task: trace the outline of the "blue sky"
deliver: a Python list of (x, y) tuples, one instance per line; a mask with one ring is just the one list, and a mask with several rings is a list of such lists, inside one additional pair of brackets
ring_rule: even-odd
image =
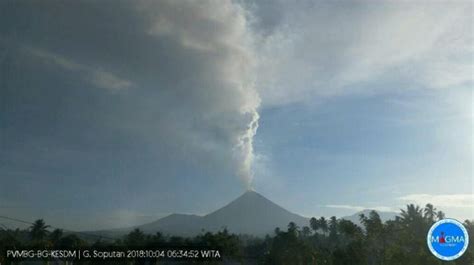
[(205, 214), (226, 204), (251, 186), (270, 199), (292, 211), (307, 216), (345, 216), (367, 208), (396, 211), (408, 203), (424, 204), (431, 202), (450, 217), (462, 219), (474, 218), (472, 131), (473, 42), (472, 3), (459, 1), (449, 3), (417, 2), (371, 2), (267, 1), (128, 1), (92, 3), (44, 3), (5, 1), (0, 6), (0, 214), (30, 220), (44, 218), (53, 225), (75, 229), (95, 229), (144, 223), (174, 212)]
[[(469, 184), (462, 187), (456, 185), (456, 192), (468, 194), (472, 192), (469, 158), (459, 156), (454, 152), (450, 137), (440, 139), (437, 131), (444, 130), (444, 126), (462, 128), (470, 120), (460, 118), (448, 121), (438, 117), (433, 120), (425, 120), (433, 116), (419, 117), (424, 114), (400, 106), (397, 102), (392, 101), (398, 97), (394, 95), (377, 95), (379, 96), (339, 98), (320, 105), (315, 109), (305, 106), (291, 106), (277, 110), (273, 109), (263, 113), (259, 130), (257, 150), (261, 150), (263, 154), (268, 154), (267, 163), (271, 164), (269, 175), (262, 184), (261, 189), (272, 191), (278, 194), (290, 188), (290, 194), (299, 194), (294, 197), (295, 205), (299, 199), (305, 201), (304, 205), (298, 205), (299, 211), (311, 216), (311, 211), (326, 211), (332, 214), (342, 214), (341, 209), (375, 208), (395, 210), (404, 203), (400, 198), (408, 194), (453, 194), (451, 181)], [(273, 178), (274, 174), (279, 175), (280, 184), (268, 188), (266, 182)], [(463, 139), (469, 139), (469, 128), (464, 132), (453, 132)], [(306, 201), (303, 194), (311, 194), (313, 201)], [(411, 97), (405, 94), (400, 98)], [(281, 120), (289, 121), (282, 125)], [(463, 170), (469, 174), (462, 175)]]

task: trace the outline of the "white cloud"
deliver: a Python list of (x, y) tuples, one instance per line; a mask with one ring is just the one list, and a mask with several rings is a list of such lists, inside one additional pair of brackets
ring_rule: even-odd
[(119, 78), (116, 76), (108, 72), (101, 70), (97, 70), (92, 72), (92, 81), (96, 86), (113, 90), (121, 90), (129, 88), (133, 86), (133, 82), (123, 79)]
[(410, 194), (398, 198), (399, 200), (410, 203), (414, 203), (420, 205), (427, 205), (425, 204), (430, 203), (437, 207), (462, 208), (474, 209), (474, 194), (440, 194), (436, 195), (428, 194)]
[(119, 77), (111, 73), (104, 70), (87, 65), (76, 62), (70, 59), (55, 53), (36, 48), (28, 47), (24, 47), (24, 50), (48, 63), (51, 63), (68, 71), (77, 72), (83, 74), (85, 79), (89, 80), (94, 85), (101, 88), (107, 89), (111, 91), (116, 91), (130, 88), (135, 85), (130, 81)]
[(82, 70), (85, 66), (82, 65), (74, 62), (64, 57), (54, 53), (39, 49), (30, 47), (24, 47), (25, 51), (26, 51), (33, 55), (46, 61), (47, 62), (55, 64), (67, 70)]
[(379, 93), (391, 88), (386, 85), (395, 80), (407, 84), (399, 89), (419, 88), (436, 90), (441, 89), (453, 89), (467, 86), (473, 82), (473, 41), (471, 12), (472, 2), (409, 2), (387, 1), (373, 6), (371, 2), (310, 4), (280, 3), (284, 14), (270, 35), (262, 37), (260, 48), (259, 87), (264, 106), (270, 106), (310, 100), (316, 96), (323, 97), (356, 93)]
[(384, 206), (369, 207), (365, 206), (344, 205), (343, 205), (325, 205), (324, 207), (330, 208), (341, 209), (352, 210), (357, 211), (361, 211), (369, 209), (370, 210), (374, 210), (382, 212), (387, 212), (394, 211), (394, 209), (390, 207)]

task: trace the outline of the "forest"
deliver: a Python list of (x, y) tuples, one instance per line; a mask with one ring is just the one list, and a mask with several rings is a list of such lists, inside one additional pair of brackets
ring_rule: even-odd
[[(287, 227), (275, 228), (274, 233), (263, 238), (232, 234), (225, 228), (217, 232), (203, 232), (198, 236), (186, 238), (157, 233), (152, 235), (146, 234), (136, 228), (124, 236), (116, 239), (96, 237), (52, 228), (42, 220), (37, 220), (27, 229), (10, 229), (4, 226), (0, 230), (0, 264), (33, 264), (5, 259), (6, 249), (42, 248), (49, 249), (75, 249), (91, 247), (133, 247), (147, 249), (170, 246), (203, 247), (219, 249), (223, 256), (222, 260), (194, 261), (153, 261), (152, 264), (258, 264), (281, 265), (363, 265), (434, 265), (438, 264), (467, 265), (474, 265), (474, 248), (472, 243), (463, 256), (454, 261), (446, 262), (439, 260), (430, 253), (426, 241), (427, 232), (433, 223), (446, 217), (442, 211), (437, 211), (433, 205), (428, 204), (424, 207), (410, 204), (397, 215), (396, 219), (383, 222), (376, 210), (367, 215), (360, 214), (360, 225), (344, 219), (330, 218), (311, 218), (307, 226), (300, 227), (290, 222)], [(75, 261), (67, 264), (150, 264), (150, 261), (137, 259), (122, 261)], [(474, 232), (474, 220), (465, 220), (464, 225), (468, 231), (471, 243)], [(52, 261), (36, 261), (36, 264), (66, 264)]]

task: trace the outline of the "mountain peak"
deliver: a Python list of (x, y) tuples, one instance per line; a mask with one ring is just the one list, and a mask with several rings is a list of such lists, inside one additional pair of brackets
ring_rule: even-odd
[(235, 204), (243, 204), (241, 203), (253, 205), (258, 204), (269, 204), (274, 205), (280, 207), (270, 200), (261, 194), (257, 192), (254, 190), (247, 190), (241, 195), (229, 203), (227, 206)]
[(174, 214), (151, 223), (140, 227), (144, 231), (149, 232), (160, 231), (166, 233), (177, 235), (194, 235), (199, 233), (203, 230), (208, 231), (217, 231), (221, 229), (226, 228), (233, 233), (254, 235), (261, 236), (271, 233), (275, 227), (285, 228), (289, 222), (294, 222), (300, 226), (308, 225), (309, 220), (306, 218), (293, 213), (287, 210), (273, 202), (254, 190), (249, 189), (242, 194), (237, 198), (218, 210), (203, 216), (187, 215)]
[(264, 197), (263, 196), (254, 190), (253, 189), (249, 189), (245, 191), (240, 197), (245, 196), (253, 196), (257, 195), (260, 196)]
[[(254, 190), (248, 190), (242, 194), (242, 195), (223, 207), (203, 217), (208, 223), (225, 225), (232, 232), (248, 234), (260, 235), (271, 232), (276, 227), (286, 227), (291, 220), (299, 225), (307, 225), (308, 219), (290, 212), (273, 202)], [(220, 229), (218, 228), (220, 227), (214, 226), (212, 230)]]

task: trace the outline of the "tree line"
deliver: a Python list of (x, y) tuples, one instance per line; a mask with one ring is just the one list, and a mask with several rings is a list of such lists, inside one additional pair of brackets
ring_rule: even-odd
[[(67, 233), (59, 229), (52, 230), (43, 220), (36, 220), (29, 229), (6, 229), (0, 230), (0, 263), (5, 265), (5, 248), (33, 247), (58, 249), (92, 247), (130, 247), (153, 248), (170, 246), (205, 247), (221, 250), (224, 260), (197, 262), (201, 264), (257, 264), (280, 265), (433, 265), (443, 264), (460, 265), (474, 265), (474, 250), (472, 236), (474, 232), (474, 221), (465, 220), (464, 224), (469, 234), (471, 245), (462, 257), (454, 261), (444, 262), (436, 258), (429, 252), (426, 241), (427, 232), (433, 223), (444, 218), (444, 213), (435, 209), (433, 205), (428, 204), (423, 208), (409, 203), (395, 219), (383, 222), (376, 211), (371, 211), (368, 215), (360, 214), (360, 226), (346, 219), (328, 218), (311, 218), (307, 226), (299, 227), (291, 221), (286, 228), (275, 228), (274, 233), (263, 238), (232, 234), (226, 229), (216, 232), (204, 232), (194, 237), (169, 236), (158, 233), (151, 235), (136, 229), (121, 238), (113, 240), (88, 238), (81, 234)], [(79, 261), (74, 264), (96, 264), (96, 261)], [(130, 264), (130, 261), (122, 262), (114, 261), (108, 264)], [(175, 264), (165, 260), (156, 264)], [(134, 264), (142, 264), (144, 261), (136, 260)], [(192, 262), (186, 262), (178, 264), (188, 264)]]

